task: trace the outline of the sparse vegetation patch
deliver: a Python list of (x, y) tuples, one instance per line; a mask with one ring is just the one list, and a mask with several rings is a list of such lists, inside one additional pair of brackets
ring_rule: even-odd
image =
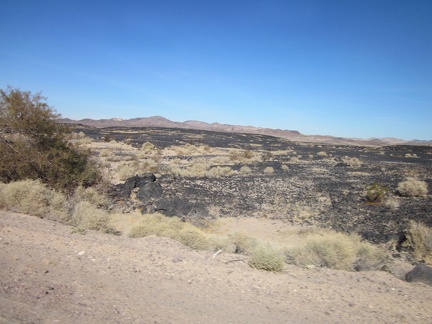
[(432, 229), (424, 224), (417, 222), (411, 220), (408, 228), (405, 233), (406, 239), (402, 245), (413, 253), (413, 255), (416, 260), (430, 262), (432, 261)]
[(381, 184), (375, 183), (374, 183), (367, 188), (366, 197), (369, 202), (382, 202), (388, 193), (389, 190), (387, 186)]
[(287, 260), (297, 265), (306, 266), (310, 265), (320, 267), (325, 267), (340, 270), (354, 271), (379, 269), (385, 263), (387, 258), (386, 254), (369, 243), (362, 241), (358, 235), (350, 235), (328, 231), (325, 234), (321, 233), (308, 235), (301, 246), (291, 248), (286, 251)]
[(275, 272), (279, 272), (283, 270), (284, 264), (284, 259), (280, 252), (275, 249), (269, 244), (261, 244), (254, 249), (252, 253), (249, 261), (249, 265), (254, 268), (267, 271)]
[(406, 180), (399, 183), (397, 189), (398, 193), (403, 196), (413, 197), (416, 196), (426, 196), (428, 192), (428, 190), (427, 183), (423, 181), (418, 180), (414, 178), (407, 178)]

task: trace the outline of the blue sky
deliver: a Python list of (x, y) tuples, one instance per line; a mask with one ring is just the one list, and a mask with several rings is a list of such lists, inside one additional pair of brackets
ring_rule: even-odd
[(382, 0), (212, 1), (125, 1), (2, 0), (0, 15), (0, 89), (8, 85), (33, 92), (41, 92), (62, 116), (75, 119), (88, 118), (132, 118), (159, 115), (175, 121), (193, 120), (298, 130), (302, 133), (366, 138), (379, 137), (432, 140), (432, 0)]

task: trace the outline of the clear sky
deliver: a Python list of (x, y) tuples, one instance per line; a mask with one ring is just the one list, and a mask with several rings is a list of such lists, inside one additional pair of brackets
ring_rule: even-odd
[(88, 118), (132, 118), (159, 115), (175, 121), (193, 120), (296, 130), (302, 133), (366, 138), (379, 137), (432, 140), (432, 0), (270, 0), (256, 1), (156, 0), (150, 1), (2, 0), (0, 7), (0, 89), (8, 85), (33, 92), (41, 92), (62, 116), (75, 119)]

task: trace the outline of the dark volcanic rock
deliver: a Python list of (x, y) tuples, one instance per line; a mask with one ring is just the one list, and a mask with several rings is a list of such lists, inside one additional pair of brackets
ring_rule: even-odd
[(406, 274), (406, 281), (411, 282), (421, 282), (425, 284), (430, 285), (432, 286), (432, 268), (421, 263), (418, 263), (412, 270)]
[[(138, 188), (140, 189), (138, 190), (147, 193), (142, 195), (145, 196), (153, 195), (149, 193), (148, 185), (149, 186), (157, 180), (154, 174), (148, 173), (149, 174), (137, 175), (128, 179), (125, 183), (112, 186), (108, 193), (108, 196), (113, 199), (114, 202), (130, 199), (131, 195), (133, 189)], [(152, 187), (158, 187), (153, 185)]]
[(192, 203), (188, 200), (175, 197), (171, 198), (164, 198), (157, 200), (154, 204), (154, 210), (162, 213), (167, 216), (176, 216), (183, 217), (183, 216), (194, 217), (208, 214), (207, 209), (204, 205), (197, 203)]
[[(141, 208), (143, 213), (160, 212), (167, 216), (188, 216), (190, 217), (206, 215), (208, 214), (207, 208), (201, 203), (192, 200), (170, 196), (164, 191), (160, 183), (156, 181), (155, 175), (150, 173), (142, 175), (137, 175), (129, 179), (124, 183), (113, 186), (109, 192), (109, 196), (118, 207), (126, 207), (126, 210)], [(132, 194), (136, 192), (135, 196)]]
[(163, 193), (163, 190), (160, 184), (155, 182), (152, 182), (148, 183), (143, 184), (145, 185), (140, 186), (136, 196), (139, 201), (145, 204), (146, 203), (153, 200), (161, 197)]

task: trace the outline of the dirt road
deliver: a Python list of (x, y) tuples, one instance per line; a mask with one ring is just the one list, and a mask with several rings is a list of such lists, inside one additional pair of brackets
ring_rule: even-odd
[(7, 323), (287, 323), (432, 323), (432, 310), (429, 305), (432, 298), (432, 287), (404, 282), (385, 272), (370, 272), (354, 273), (324, 269), (305, 269), (287, 265), (283, 273), (276, 274), (250, 269), (244, 256), (220, 253), (215, 259), (211, 253), (194, 251), (170, 239), (152, 237), (137, 239), (89, 232), (85, 235), (73, 233), (70, 227), (34, 217), (0, 211), (0, 322)]

